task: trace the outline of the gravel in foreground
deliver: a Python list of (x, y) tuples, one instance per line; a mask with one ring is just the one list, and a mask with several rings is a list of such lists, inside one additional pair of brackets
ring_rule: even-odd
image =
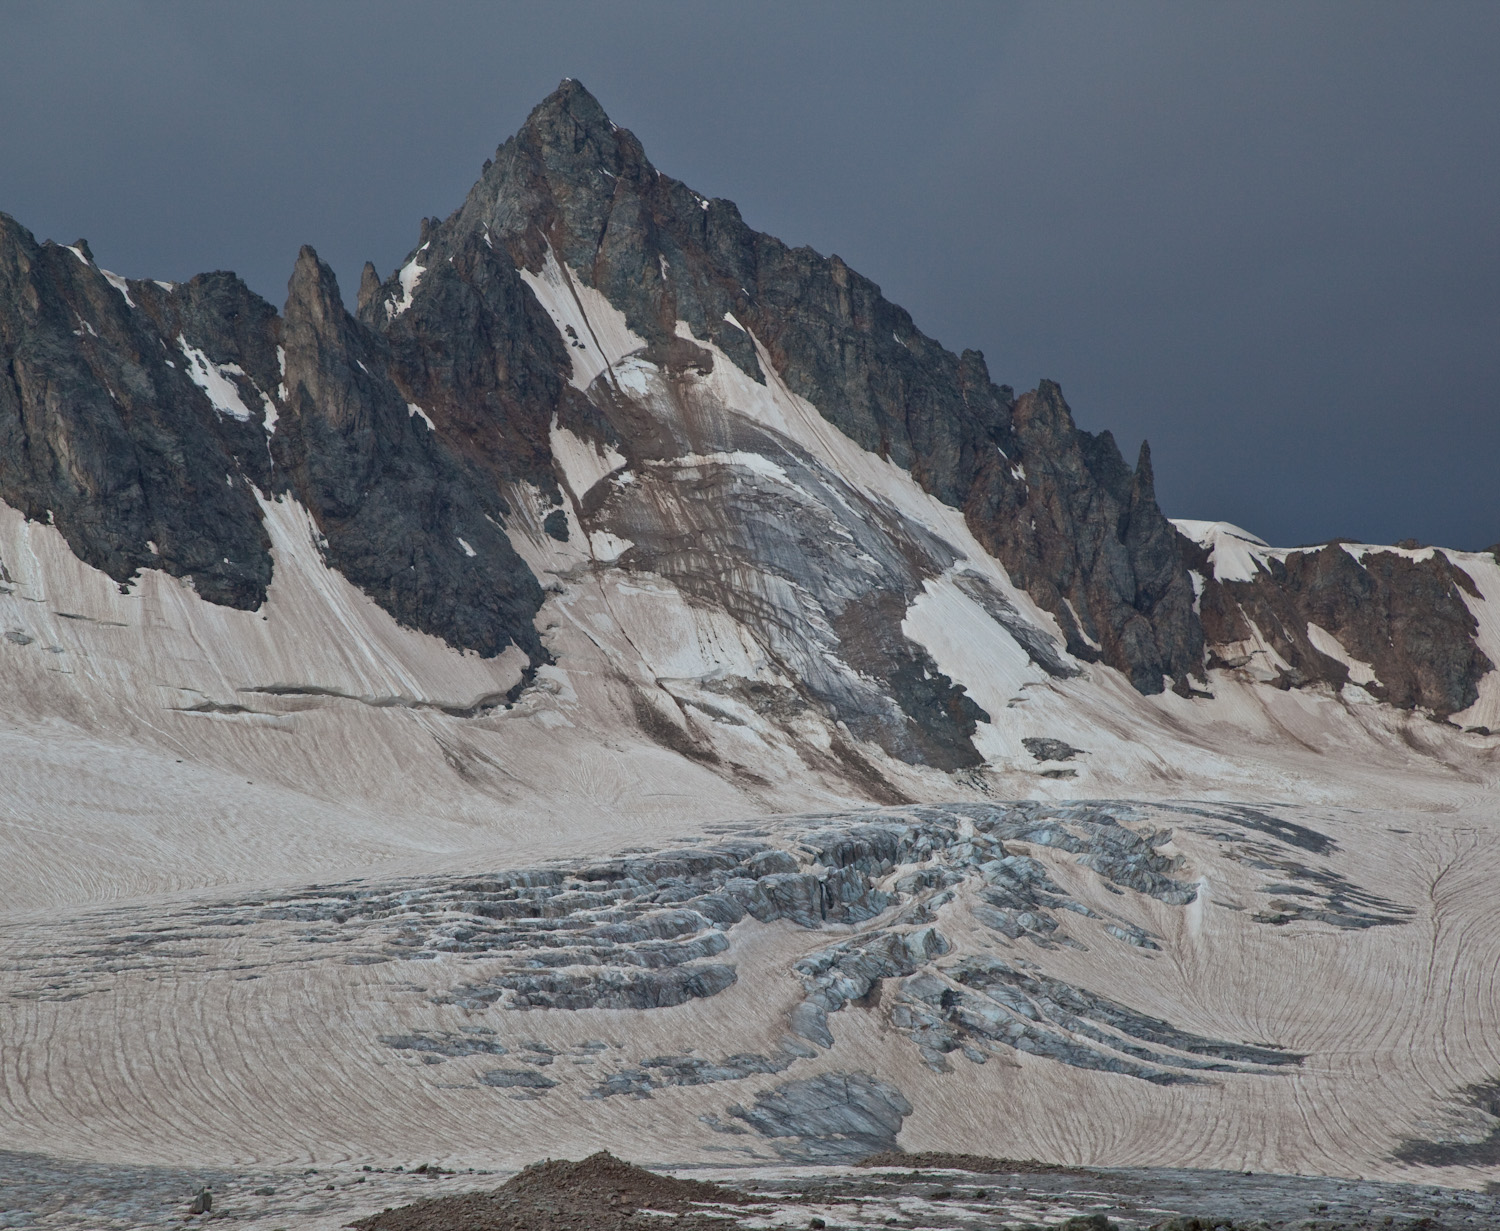
[[(894, 1152), (878, 1154), (852, 1166), (723, 1167), (704, 1172), (705, 1179), (644, 1169), (601, 1151), (580, 1161), (551, 1160), (528, 1167), (497, 1187), (483, 1172), (458, 1173), (427, 1164), (415, 1167), (345, 1166), (241, 1172), (99, 1165), (0, 1151), (0, 1228), (130, 1231), (139, 1228), (236, 1228), (240, 1231), (647, 1231), (1022, 1231), (1293, 1231), (1475, 1231), (1500, 1227), (1500, 1185), (1485, 1191), (1315, 1177), (1164, 1168), (1082, 1168), (966, 1154)], [(207, 1190), (211, 1208), (193, 1214), (194, 1199)]]

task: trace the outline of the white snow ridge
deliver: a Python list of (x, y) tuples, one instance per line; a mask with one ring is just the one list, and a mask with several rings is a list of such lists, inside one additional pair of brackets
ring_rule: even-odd
[(425, 242), (418, 251), (401, 269), (398, 276), (401, 293), (400, 298), (386, 302), (387, 317), (399, 316), (411, 307), (419, 280), (426, 271), (426, 266), (418, 264), (418, 257), (429, 246)]
[(1230, 523), (1173, 519), (1173, 524), (1186, 536), (1209, 550), (1214, 568), (1214, 578), (1218, 581), (1251, 581), (1270, 554), (1269, 544), (1250, 533)]

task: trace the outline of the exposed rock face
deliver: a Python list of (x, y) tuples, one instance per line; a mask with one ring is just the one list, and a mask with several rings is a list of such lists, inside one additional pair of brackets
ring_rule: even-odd
[(1037, 761), (1066, 761), (1071, 759), (1082, 751), (1069, 745), (1064, 741), (1043, 737), (1031, 737), (1022, 739), (1022, 744)]
[(500, 521), (508, 511), (494, 484), (470, 473), (386, 375), (390, 361), (381, 340), (346, 313), (332, 271), (304, 246), (292, 276), (284, 324), (286, 415), (273, 443), (293, 491), (313, 513), (325, 537), (328, 560), (404, 624), (441, 635), (452, 644), (492, 656), (513, 642), (537, 658), (541, 649), (531, 620), (541, 604), (541, 589), (507, 539)]
[(1474, 641), (1478, 624), (1464, 597), (1481, 598), (1471, 577), (1440, 551), (1351, 550), (1333, 542), (1319, 549), (1260, 553), (1254, 574), (1246, 580), (1214, 580), (1211, 560), (1200, 564), (1207, 577), (1200, 605), (1212, 666), (1243, 667), (1269, 649), (1278, 659), (1256, 665), (1286, 689), (1320, 681), (1338, 689), (1351, 684), (1392, 705), (1407, 709), (1425, 707), (1441, 718), (1475, 703), (1480, 678), (1495, 667)]
[[(264, 599), (272, 566), (255, 496), (234, 454), (247, 446), (247, 430), (213, 403), (189, 373), (236, 390), (216, 367), (210, 371), (189, 353), (222, 327), (212, 302), (216, 290), (241, 307), (254, 307), (225, 284), (226, 275), (208, 275), (183, 296), (181, 308), (162, 323), (178, 327), (176, 334), (161, 333), (151, 315), (128, 304), (125, 296), (145, 296), (142, 284), (110, 283), (82, 246), (39, 245), (22, 226), (0, 214), (0, 498), (34, 519), (54, 522), (79, 557), (123, 584), (142, 567), (157, 567), (177, 577), (191, 577), (198, 593), (211, 601), (252, 609)], [(261, 408), (256, 397), (241, 409), (248, 420)]]
[(423, 224), (423, 243), (383, 291), (378, 282), (360, 290), (360, 319), (383, 335), (389, 348), (389, 372), (407, 402), (420, 406), (457, 453), (486, 475), (491, 486), (521, 478), (555, 495), (557, 491), (548, 434), (554, 416), (568, 427), (578, 420), (593, 426), (599, 418), (586, 399), (568, 384), (569, 358), (557, 330), (522, 280), (505, 250), (492, 247), (482, 232), (456, 232), (452, 226)]
[[(1007, 567), (1013, 578), (1058, 618), (1067, 638), (1069, 652), (1086, 661), (1101, 659), (1125, 672), (1141, 692), (1160, 692), (1163, 674), (1172, 675), (1178, 690), (1186, 690), (1189, 675), (1202, 675), (1202, 631), (1193, 609), (1193, 593), (1174, 531), (1156, 504), (1149, 448), (1143, 444), (1135, 472), (1128, 470), (1109, 432), (1096, 437), (1076, 429), (1057, 385), (1044, 381), (1036, 392), (1024, 395), (1015, 406), (1018, 463), (1014, 472), (990, 459), (968, 494), (964, 507), (977, 536)], [(1024, 475), (1021, 487), (1006, 479)]]
[(257, 497), (291, 492), (314, 514), (329, 562), (401, 621), (462, 647), (493, 655), (514, 642), (537, 658), (541, 652), (531, 620), (541, 602), (540, 589), (500, 528), (507, 506), (488, 477), (470, 471), (410, 408), (385, 373), (390, 362), (383, 341), (346, 314), (331, 271), (305, 248), (293, 274), (285, 319), (230, 273), (205, 274), (179, 285), (125, 280), (97, 269), (85, 246), (38, 245), (26, 230), (0, 214), (0, 497), (30, 517), (55, 523), (79, 557), (124, 584), (144, 567), (187, 578), (207, 600), (250, 610), (264, 602), (273, 566)]

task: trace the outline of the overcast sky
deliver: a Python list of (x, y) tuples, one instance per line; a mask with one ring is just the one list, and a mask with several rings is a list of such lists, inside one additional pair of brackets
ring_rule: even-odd
[(129, 276), (173, 278), (229, 267), (279, 307), (299, 244), (316, 245), (351, 295), (365, 258), (388, 273), (416, 243), (419, 218), (456, 209), (486, 159), (564, 75), (580, 78), (664, 171), (737, 204), (752, 227), (844, 257), (948, 347), (983, 349), (995, 380), (1028, 389), (1042, 376), (1059, 380), (1081, 426), (1112, 429), (1129, 459), (1143, 436), (1152, 441), (1160, 499), (1168, 515), (1233, 521), (1282, 546), (1340, 537), (1484, 547), (1500, 536), (1500, 4), (1264, 3), (618, 3), (113, 3), (0, 3), (0, 205), (44, 239), (88, 238), (101, 264)]

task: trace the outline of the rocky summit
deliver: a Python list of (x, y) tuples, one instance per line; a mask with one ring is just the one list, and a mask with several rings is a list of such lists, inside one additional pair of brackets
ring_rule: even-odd
[(1202, 1213), (1223, 1192), (1230, 1220), (1285, 1220), (1358, 1202), (1459, 1224), (1499, 1157), (1492, 884), (1500, 872), (1500, 557), (1408, 543), (1276, 547), (1224, 522), (1170, 520), (1157, 502), (1150, 451), (1077, 426), (1056, 383), (1016, 395), (982, 357), (947, 350), (839, 258), (753, 231), (732, 204), (661, 173), (576, 81), (565, 81), (496, 152), (446, 219), (422, 220), (417, 247), (386, 277), (366, 265), (351, 313), (332, 269), (304, 247), (280, 310), (216, 271), (176, 285), (108, 272), (85, 243), (42, 242), (0, 214), (0, 1184), (55, 1212), (70, 1182), (115, 1226), (190, 1215), (319, 1227), (336, 1215), (371, 1227), (489, 1218), (638, 1222), (636, 1205), (593, 1193), (579, 1204), (569, 1164), (416, 1213), (384, 1210), (456, 1178), (604, 1149), (662, 1168), (712, 1168), (734, 1192), (629, 1169), (606, 1155), (578, 1165), (635, 1194), (640, 1215), (802, 1218), (808, 1168), (925, 1151), (936, 1178), (837, 1174), (811, 1225), (948, 1225), (958, 1183), (982, 1214), (1002, 1182), (982, 1177), (1115, 1168), (1090, 1202), (1007, 1190), (1014, 1217), (1143, 1226)]

